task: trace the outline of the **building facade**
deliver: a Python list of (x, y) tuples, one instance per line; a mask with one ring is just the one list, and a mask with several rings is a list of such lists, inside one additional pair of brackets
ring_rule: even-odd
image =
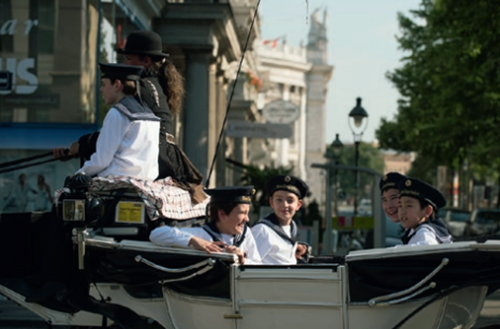
[[(239, 184), (232, 171), (227, 171), (224, 158), (231, 157), (244, 161), (246, 153), (245, 139), (223, 138), (216, 157), (216, 151), (226, 112), (250, 121), (258, 114), (255, 103), (256, 93), (242, 92), (253, 88), (247, 80), (236, 81), (236, 66), (242, 56), (256, 4), (255, 0), (206, 1), (120, 0), (0, 0), (0, 164), (45, 153), (50, 158), (50, 150), (55, 147), (67, 147), (82, 135), (98, 130), (107, 109), (100, 100), (98, 62), (121, 62), (114, 49), (125, 46), (127, 36), (131, 31), (143, 29), (153, 30), (161, 35), (164, 49), (185, 78), (186, 97), (183, 110), (175, 119), (176, 140), (204, 176), (210, 178), (209, 186)], [(48, 184), (52, 190), (62, 187), (65, 177), (74, 173), (79, 166), (77, 159), (65, 162), (55, 161), (11, 171), (0, 170), (0, 211), (36, 211), (37, 189)], [(255, 73), (257, 61), (251, 46), (259, 34), (259, 20), (257, 15), (251, 31), (250, 48), (246, 51), (244, 65)], [(228, 109), (228, 95), (232, 93), (233, 85), (241, 89)], [(50, 209), (50, 199), (43, 210)]]

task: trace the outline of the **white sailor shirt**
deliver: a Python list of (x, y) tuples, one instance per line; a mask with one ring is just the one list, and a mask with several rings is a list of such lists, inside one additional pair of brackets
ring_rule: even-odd
[(119, 175), (128, 176), (140, 179), (153, 180), (157, 178), (158, 174), (159, 133), (160, 121), (131, 120), (114, 107), (106, 114), (97, 142), (96, 151), (77, 173), (84, 173), (91, 176), (98, 175), (96, 176), (105, 177), (109, 175), (117, 176)]

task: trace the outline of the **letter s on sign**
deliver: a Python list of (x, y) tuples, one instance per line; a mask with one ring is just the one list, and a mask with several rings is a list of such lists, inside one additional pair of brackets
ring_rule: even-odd
[(17, 66), (17, 73), (18, 77), (22, 79), (27, 81), (28, 85), (24, 85), (16, 86), (16, 94), (30, 94), (34, 93), (37, 89), (38, 85), (38, 80), (37, 76), (29, 72), (28, 69), (35, 67), (35, 62), (33, 58), (28, 58), (19, 62)]

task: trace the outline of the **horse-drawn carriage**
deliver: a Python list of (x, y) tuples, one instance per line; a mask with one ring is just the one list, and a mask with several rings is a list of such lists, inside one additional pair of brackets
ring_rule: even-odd
[[(496, 289), (500, 283), (500, 242), (494, 241), (479, 242), (474, 241), (432, 246), (403, 247), (355, 251), (344, 257), (312, 257), (307, 264), (291, 265), (241, 265), (234, 254), (218, 253), (209, 254), (189, 249), (160, 247), (147, 241), (148, 233), (155, 224), (143, 204), (145, 199), (131, 194), (129, 190), (98, 191), (88, 185), (91, 181), (80, 176), (69, 182), (70, 190), (60, 196), (56, 214), (2, 214), (0, 225), (1, 243), (0, 293), (54, 325), (95, 327), (188, 329), (195, 328), (358, 328), (471, 328), (477, 319), (486, 295)], [(47, 296), (35, 297), (45, 285), (43, 271), (52, 252), (57, 253), (62, 250), (50, 250), (54, 242), (54, 223), (62, 225), (60, 241), (71, 252), (57, 261), (64, 274), (57, 290)]]

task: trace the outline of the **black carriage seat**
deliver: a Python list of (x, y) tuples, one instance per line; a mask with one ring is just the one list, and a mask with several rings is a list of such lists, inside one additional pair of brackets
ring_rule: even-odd
[(97, 197), (102, 201), (103, 207), (103, 214), (96, 224), (95, 228), (99, 234), (108, 237), (112, 237), (118, 240), (126, 239), (130, 240), (149, 241), (149, 234), (155, 228), (161, 225), (166, 225), (180, 227), (188, 227), (200, 225), (204, 223), (206, 217), (199, 217), (182, 220), (178, 220), (166, 218), (160, 218), (153, 221), (149, 216), (144, 202), (133, 188), (122, 188), (120, 189), (101, 191), (93, 191), (92, 195)]

